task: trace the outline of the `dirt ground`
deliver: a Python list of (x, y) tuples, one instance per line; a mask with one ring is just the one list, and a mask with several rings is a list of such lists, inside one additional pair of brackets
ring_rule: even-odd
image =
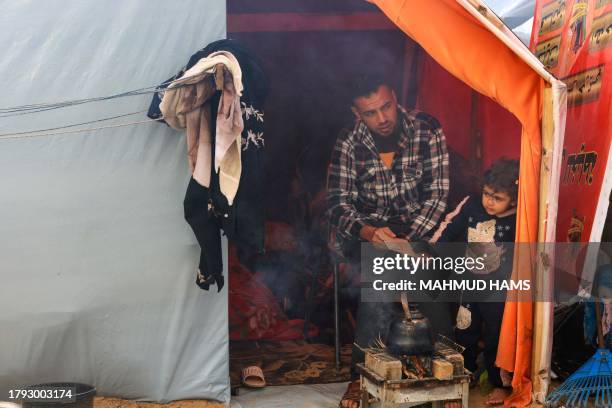
[[(140, 402), (110, 397), (96, 397), (94, 400), (94, 408), (227, 408), (228, 406), (221, 403), (202, 400), (180, 400), (164, 404), (160, 403)], [(486, 407), (486, 401), (487, 397), (486, 392), (482, 392), (478, 387), (470, 389), (469, 407), (479, 408)], [(528, 408), (542, 407), (542, 405), (533, 402)], [(554, 380), (551, 388), (553, 389), (560, 384)], [(594, 407), (594, 403), (590, 403), (588, 407)]]
[(94, 408), (225, 408), (228, 406), (221, 403), (205, 401), (206, 400), (180, 400), (165, 404), (145, 402), (139, 402), (117, 398), (105, 397), (96, 397), (94, 400)]
[[(221, 403), (211, 402), (203, 400), (181, 400), (165, 404), (131, 401), (118, 398), (102, 397), (96, 397), (94, 401), (94, 408), (227, 408), (227, 406)], [(473, 390), (470, 394), (469, 404), (470, 408), (486, 407), (486, 395), (482, 395), (477, 390)], [(536, 404), (531, 404), (530, 407), (534, 408), (543, 406)]]
[[(227, 406), (221, 403), (211, 402), (203, 400), (181, 400), (165, 404), (144, 402), (139, 402), (121, 399), (120, 398), (96, 397), (94, 401), (94, 408), (227, 408)], [(470, 396), (470, 407), (485, 407), (486, 396), (480, 396), (475, 393)]]

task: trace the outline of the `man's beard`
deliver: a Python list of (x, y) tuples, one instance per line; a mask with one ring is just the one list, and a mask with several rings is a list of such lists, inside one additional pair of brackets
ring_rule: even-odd
[(383, 135), (375, 131), (371, 132), (374, 133), (375, 137), (385, 139), (389, 138), (392, 139), (396, 139), (399, 137), (400, 133), (400, 128), (398, 122), (394, 127), (392, 132), (387, 135)]
[(389, 134), (385, 136), (379, 134), (373, 131), (373, 137), (375, 144), (380, 152), (385, 152), (396, 151), (400, 137), (401, 130), (397, 124), (393, 131)]

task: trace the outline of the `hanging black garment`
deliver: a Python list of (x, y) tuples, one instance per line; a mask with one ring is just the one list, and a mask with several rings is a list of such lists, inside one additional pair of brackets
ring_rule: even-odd
[[(189, 183), (184, 200), (185, 219), (191, 227), (202, 250), (199, 265), (199, 274), (195, 282), (203, 289), (208, 290), (210, 284), (216, 283), (219, 291), (223, 287), (221, 243), (219, 230), (222, 229), (230, 242), (236, 246), (239, 257), (248, 258), (263, 252), (264, 246), (265, 197), (264, 186), (264, 125), (263, 106), (268, 90), (268, 81), (255, 55), (234, 40), (220, 40), (210, 44), (193, 55), (186, 66), (178, 73), (163, 83), (164, 88), (203, 58), (216, 51), (228, 51), (235, 56), (241, 68), (244, 89), (240, 99), (244, 126), (241, 136), (242, 149), (241, 154), (242, 172), (237, 194), (231, 207), (219, 189), (218, 176), (212, 168), (210, 188), (203, 187), (192, 178)], [(212, 152), (214, 157), (214, 148), (217, 108), (220, 95), (218, 91), (211, 99), (211, 120)], [(159, 106), (162, 97), (156, 93), (151, 103), (148, 114), (149, 118), (162, 120)], [(213, 156), (211, 164), (215, 164)]]
[(184, 209), (185, 219), (191, 227), (201, 248), (200, 258), (198, 268), (198, 273), (196, 277), (196, 283), (203, 289), (208, 290), (211, 283), (216, 284), (219, 292), (224, 285), (224, 278), (222, 274), (222, 267), (220, 227), (219, 219), (214, 212), (210, 194), (210, 189), (202, 186), (192, 177), (189, 182), (184, 202)]

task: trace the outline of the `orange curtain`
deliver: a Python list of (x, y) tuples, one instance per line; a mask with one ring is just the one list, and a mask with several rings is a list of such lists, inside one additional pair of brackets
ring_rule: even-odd
[[(545, 84), (544, 80), (476, 19), (454, 0), (373, 0), (376, 5), (403, 31), (421, 46), (432, 58), (453, 75), (477, 91), (491, 98), (516, 116), (522, 126), (519, 201), (517, 212), (517, 242), (537, 242), (538, 224), (538, 202), (541, 141), (540, 121), (541, 115), (542, 93)], [(531, 302), (520, 302), (508, 300), (506, 307), (502, 327), (497, 363), (502, 368), (513, 372), (513, 394), (506, 400), (505, 407), (526, 407), (531, 399), (530, 365), (531, 361), (533, 318), (533, 310)], [(530, 279), (534, 264), (533, 254), (520, 252), (515, 259), (514, 279)]]

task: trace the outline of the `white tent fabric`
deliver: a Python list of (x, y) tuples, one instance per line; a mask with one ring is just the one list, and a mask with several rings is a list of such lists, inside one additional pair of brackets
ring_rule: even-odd
[(535, 0), (485, 0), (485, 2), (504, 22), (520, 39), (524, 44), (529, 45), (533, 22), (533, 18), (535, 7)]
[(531, 17), (523, 23), (516, 27), (512, 29), (514, 33), (518, 36), (525, 45), (529, 46), (530, 42), (533, 24), (534, 17)]
[[(9, 139), (0, 137), (0, 212), (2, 216), (0, 234), (0, 400), (10, 388), (50, 381), (74, 381), (94, 384), (99, 394), (154, 401), (201, 398), (229, 401), (227, 302), (227, 290), (204, 292), (195, 285), (195, 271), (200, 249), (183, 217), (182, 201), (189, 177), (184, 135), (156, 122), (130, 126), (55, 136)], [(156, 85), (178, 71), (194, 51), (226, 35), (225, 0), (167, 2), (163, 0), (45, 0), (1, 1), (0, 82), (3, 92), (0, 108), (101, 96)], [(147, 109), (151, 95), (141, 95), (7, 118), (7, 111), (0, 111), (0, 134), (55, 127)], [(146, 120), (145, 112), (85, 126), (92, 127)]]

